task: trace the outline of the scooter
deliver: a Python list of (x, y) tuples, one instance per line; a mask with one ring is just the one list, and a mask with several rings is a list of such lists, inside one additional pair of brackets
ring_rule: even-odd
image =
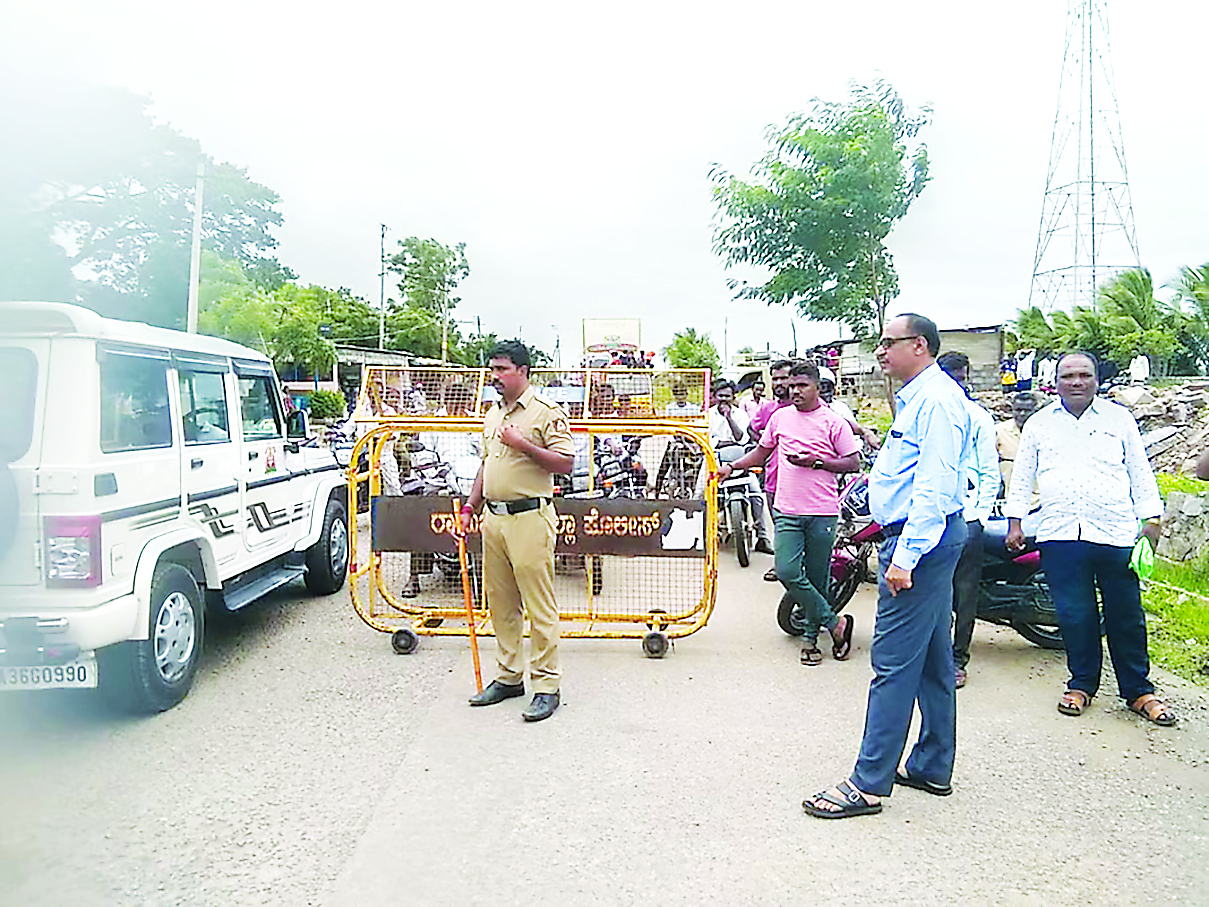
[[(1009, 525), (1006, 519), (992, 518), (984, 525), (983, 540), (984, 563), (976, 615), (978, 619), (1012, 628), (1028, 641), (1043, 648), (1062, 649), (1063, 645), (1054, 603), (1041, 568), (1040, 555), (1034, 540), (1027, 538), (1024, 552), (1009, 552), (1004, 543)], [(858, 475), (849, 481), (841, 495), (841, 511), (832, 552), (829, 597), (833, 610), (838, 614), (849, 602), (862, 582), (875, 582), (878, 578), (869, 568), (869, 559), (884, 538), (880, 525), (873, 521), (869, 509), (867, 475)], [(787, 635), (799, 636), (803, 631), (792, 622), (794, 602), (787, 595), (782, 597), (777, 616), (778, 624)]]

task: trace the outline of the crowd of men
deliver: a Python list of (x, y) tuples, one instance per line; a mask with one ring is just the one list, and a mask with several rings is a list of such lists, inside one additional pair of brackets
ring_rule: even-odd
[[(1056, 400), (1042, 407), (1030, 393), (1013, 399), (1013, 418), (997, 425), (968, 391), (969, 360), (957, 350), (940, 356), (939, 332), (928, 318), (908, 313), (887, 321), (876, 348), (882, 372), (899, 383), (892, 423), (884, 440), (833, 399), (835, 376), (814, 363), (779, 361), (771, 369), (772, 397), (752, 393), (754, 406), (735, 403), (733, 386), (719, 383), (708, 413), (712, 443), (739, 448), (718, 467), (723, 482), (737, 470), (766, 463), (764, 490), (776, 535), (763, 526), (758, 549), (774, 554), (774, 574), (793, 603), (792, 620), (802, 633), (801, 663), (817, 667), (824, 659), (818, 640), (825, 630), (834, 660), (845, 661), (853, 651), (853, 617), (835, 615), (828, 598), (829, 562), (840, 503), (837, 477), (860, 469), (861, 452), (877, 451), (868, 476), (870, 512), (881, 529), (877, 612), (869, 651), (873, 670), (859, 755), (848, 778), (802, 801), (807, 814), (827, 819), (875, 814), (896, 784), (941, 797), (950, 794), (956, 743), (956, 690), (966, 683), (983, 548), (982, 531), (1002, 490), (1007, 549), (1016, 553), (1035, 543), (1055, 602), (1070, 675), (1056, 708), (1064, 715), (1080, 716), (1098, 692), (1101, 676), (1101, 616), (1121, 700), (1139, 716), (1164, 727), (1177, 719), (1151, 683), (1138, 576), (1131, 565), (1135, 547), (1156, 545), (1162, 506), (1135, 420), (1125, 408), (1097, 396), (1097, 362), (1089, 353), (1067, 352), (1055, 362)], [(463, 512), (463, 533), (481, 508), (489, 603), (498, 646), (496, 679), (470, 703), (485, 707), (524, 694), (526, 664), (521, 644), (526, 613), (532, 627), (528, 672), (536, 694), (522, 717), (542, 721), (559, 706), (558, 610), (553, 591), (554, 520), (552, 475), (570, 470), (574, 447), (565, 412), (528, 385), (528, 352), (519, 344), (503, 344), (492, 353), (491, 368), (500, 399), (486, 415), (479, 474)], [(668, 412), (692, 410), (682, 387), (676, 387)], [(918, 738), (903, 761), (914, 709), (921, 715)]]

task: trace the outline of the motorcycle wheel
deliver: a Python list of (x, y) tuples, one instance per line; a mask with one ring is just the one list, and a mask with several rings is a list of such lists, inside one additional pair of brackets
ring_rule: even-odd
[(1056, 609), (1048, 586), (1042, 574), (1038, 574), (1033, 580), (1037, 595), (1035, 602), (1037, 609), (1044, 617), (1053, 617), (1044, 623), (1028, 622), (1021, 620), (1011, 620), (1011, 627), (1028, 641), (1040, 647), (1053, 650), (1065, 649), (1058, 623)]
[(736, 555), (740, 567), (745, 568), (749, 566), (750, 558), (748, 547), (748, 527), (742, 499), (734, 496), (728, 503), (728, 509), (731, 527), (731, 532), (734, 542)]
[(1052, 626), (1022, 622), (1014, 620), (1011, 624), (1012, 628), (1028, 641), (1040, 647), (1055, 650), (1060, 650), (1065, 648), (1060, 629), (1056, 626)]
[(833, 612), (839, 614), (850, 601), (859, 587), (862, 580), (862, 571), (858, 564), (853, 564), (851, 572), (839, 580), (832, 579), (829, 591), (829, 598)]
[(792, 621), (792, 615), (794, 608), (794, 602), (787, 592), (782, 595), (777, 611), (777, 621), (779, 626), (787, 635), (794, 636), (799, 636), (803, 635), (804, 630), (794, 625)]
[(834, 613), (840, 613), (851, 600), (860, 586), (866, 579), (868, 558), (871, 552), (871, 545), (863, 544), (858, 550), (855, 558), (851, 565), (851, 572), (841, 580), (831, 579), (828, 597)]

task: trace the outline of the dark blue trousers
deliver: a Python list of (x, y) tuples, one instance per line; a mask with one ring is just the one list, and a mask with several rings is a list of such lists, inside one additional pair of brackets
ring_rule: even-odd
[(1098, 691), (1102, 665), (1099, 609), (1095, 592), (1098, 586), (1103, 604), (1104, 628), (1121, 698), (1129, 702), (1155, 689), (1148, 677), (1149, 665), (1146, 624), (1141, 605), (1139, 581), (1128, 565), (1132, 549), (1082, 541), (1052, 541), (1039, 544), (1043, 569), (1055, 603), (1071, 676), (1067, 687), (1093, 695)]
[(878, 796), (889, 795), (906, 742), (915, 705), (919, 705), (921, 716), (920, 735), (905, 766), (910, 775), (942, 786), (951, 782), (955, 753), (956, 719), (955, 676), (950, 632), (953, 596), (953, 574), (965, 542), (966, 525), (961, 511), (950, 516), (938, 545), (921, 559), (912, 573), (912, 587), (892, 596), (883, 579), (898, 539), (886, 539), (879, 550), (879, 601), (870, 657), (875, 675), (870, 687), (863, 740), (851, 781), (859, 790)]

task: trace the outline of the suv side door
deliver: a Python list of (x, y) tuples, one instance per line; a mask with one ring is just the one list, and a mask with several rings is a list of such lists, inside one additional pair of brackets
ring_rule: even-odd
[(184, 455), (182, 459), (182, 484), (187, 498), (187, 520), (199, 526), (208, 537), (223, 578), (231, 574), (243, 550), (241, 498), (240, 492), (242, 473), (239, 450), (231, 417), (232, 377), (228, 359), (178, 353), (173, 355), (179, 393)]
[(241, 453), (245, 518), (243, 538), (248, 551), (275, 548), (285, 549), (292, 540), (290, 528), (294, 508), (291, 499), (291, 473), (285, 461), (285, 423), (280, 395), (272, 368), (268, 363), (237, 360), (236, 365), (236, 387), (238, 395), (242, 444)]

